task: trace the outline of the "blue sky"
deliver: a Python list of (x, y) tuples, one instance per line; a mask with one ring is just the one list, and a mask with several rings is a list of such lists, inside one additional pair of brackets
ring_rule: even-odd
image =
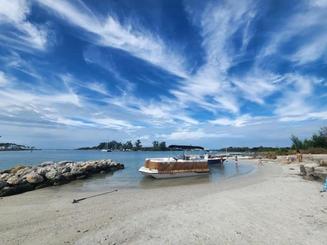
[(242, 146), (288, 146), (291, 133), (305, 138), (326, 124), (327, 114), (327, 0), (297, 1), (272, 0), (268, 1), (233, 1), (121, 0), (102, 1), (0, 0), (0, 125), (2, 141), (17, 142), (41, 147), (66, 148), (90, 145), (109, 139), (122, 141), (140, 139), (146, 146), (154, 140), (165, 140), (169, 143), (201, 144), (207, 147)]

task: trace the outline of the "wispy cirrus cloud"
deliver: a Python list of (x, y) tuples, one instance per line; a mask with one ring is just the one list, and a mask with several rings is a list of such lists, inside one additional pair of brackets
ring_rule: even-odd
[[(11, 84), (5, 87), (0, 90), (1, 101), (0, 106), (0, 122), (4, 115), (6, 119), (9, 114), (12, 120), (22, 121), (21, 115), (36, 119), (30, 123), (37, 121), (46, 125), (49, 122), (55, 125), (62, 125), (70, 127), (91, 128), (99, 127), (117, 130), (133, 130), (141, 128), (141, 126), (136, 126), (125, 120), (112, 117), (102, 107), (98, 107), (87, 99), (84, 95), (80, 95), (70, 87), (73, 82), (85, 86), (85, 84), (79, 82), (73, 77), (69, 75), (62, 75), (57, 82), (64, 83), (63, 89), (58, 90), (53, 90), (46, 92), (42, 89), (34, 89), (28, 90), (20, 88), (19, 83), (0, 70), (0, 84)], [(91, 90), (104, 93), (103, 90), (99, 91), (97, 86), (95, 90), (91, 85)], [(25, 125), (29, 124), (28, 120), (25, 120)]]
[(272, 33), (269, 40), (257, 57), (258, 62), (266, 62), (265, 58), (278, 53), (283, 45), (291, 45), (295, 42), (295, 47), (294, 51), (289, 54), (283, 54), (283, 56), (295, 64), (300, 65), (304, 65), (308, 63), (313, 62), (325, 56), (327, 48), (326, 36), (327, 28), (327, 5), (324, 0), (318, 1), (309, 1), (299, 2), (303, 4), (298, 5), (298, 11), (292, 13), (281, 28)]
[(177, 50), (174, 50), (164, 43), (159, 36), (139, 26), (135, 26), (131, 23), (127, 24), (122, 24), (115, 18), (109, 14), (103, 16), (100, 14), (94, 12), (82, 2), (78, 1), (74, 3), (60, 0), (54, 2), (46, 0), (38, 1), (40, 5), (45, 7), (71, 24), (80, 28), (90, 34), (89, 38), (98, 45), (116, 48), (123, 50), (134, 56), (144, 60), (152, 64), (182, 77), (186, 75), (183, 57), (179, 56)]
[[(15, 127), (30, 127), (37, 131), (42, 127), (68, 134), (75, 131), (75, 137), (80, 139), (85, 132), (97, 142), (96, 137), (116, 137), (115, 139), (135, 139), (145, 134), (144, 140), (151, 142), (157, 137), (163, 140), (188, 142), (192, 140), (217, 145), (221, 142), (233, 143), (233, 137), (237, 138), (237, 144), (252, 140), (255, 133), (265, 131), (274, 133), (259, 136), (266, 142), (288, 143), (288, 134), (303, 130), (307, 133), (327, 121), (325, 65), (326, 61), (326, 1), (297, 1), (293, 4), (281, 2), (278, 6), (271, 2), (262, 3), (255, 0), (236, 2), (231, 0), (221, 1), (208, 0), (204, 2), (188, 1), (174, 5), (177, 15), (158, 1), (145, 6), (143, 2), (115, 2), (96, 4), (92, 1), (39, 0), (35, 1), (22, 0), (10, 1), (1, 1), (0, 16), (0, 66), (0, 124), (11, 130)], [(53, 25), (58, 42), (50, 49), (46, 49), (53, 41), (49, 27)]]
[(250, 32), (249, 29), (249, 24), (254, 17), (253, 6), (250, 1), (244, 1), (240, 4), (236, 4), (231, 1), (227, 1), (219, 4), (211, 2), (207, 5), (203, 13), (200, 14), (201, 20), (194, 19), (195, 24), (199, 26), (203, 40), (202, 44), (205, 54), (205, 63), (199, 68), (195, 74), (183, 82), (178, 90), (173, 90), (172, 93), (181, 101), (188, 103), (192, 102), (198, 104), (203, 108), (214, 112), (218, 110), (224, 110), (233, 113), (238, 113), (240, 109), (238, 98), (236, 95), (237, 90), (232, 86), (228, 71), (232, 66), (236, 56), (235, 52), (230, 44), (234, 34), (242, 28), (246, 26), (246, 30), (243, 34), (242, 49), (245, 49), (249, 41)]
[(43, 50), (46, 48), (48, 39), (47, 38), (48, 34), (47, 30), (45, 26), (37, 25), (30, 22), (27, 18), (31, 11), (29, 2), (25, 0), (14, 0), (10, 1), (2, 0), (0, 2), (0, 27), (2, 30), (0, 34), (0, 39), (2, 44), (11, 48), (21, 50), (27, 51), (31, 51), (30, 48), (34, 49)]
[(216, 134), (218, 133), (206, 132), (201, 129), (193, 130), (188, 129), (190, 130), (183, 129), (185, 130), (178, 130), (168, 134), (159, 135), (160, 138), (162, 138), (170, 140), (197, 140), (207, 138), (205, 139), (212, 138), (222, 138), (230, 135), (225, 133)]

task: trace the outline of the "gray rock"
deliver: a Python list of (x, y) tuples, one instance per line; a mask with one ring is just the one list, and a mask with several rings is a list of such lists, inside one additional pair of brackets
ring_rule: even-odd
[(28, 191), (30, 191), (34, 189), (33, 185), (30, 185), (32, 184), (25, 182), (27, 183), (25, 183), (10, 187), (11, 186), (7, 186), (0, 190), (0, 196), (4, 196), (13, 195), (21, 193)]
[(75, 176), (70, 172), (66, 172), (61, 175), (67, 180), (71, 180), (75, 179)]
[(56, 169), (51, 169), (50, 171), (46, 172), (45, 177), (50, 180), (54, 180), (58, 173)]
[(86, 172), (94, 170), (95, 166), (89, 163), (87, 164), (86, 164), (79, 169), (83, 172)]
[(18, 177), (23, 176), (31, 172), (33, 170), (31, 168), (27, 167), (25, 168), (20, 169), (16, 172), (16, 176)]
[(43, 167), (51, 165), (55, 164), (54, 163), (53, 161), (48, 161), (41, 163), (39, 166)]
[(83, 174), (83, 173), (79, 167), (75, 166), (74, 165), (71, 169), (70, 173), (73, 175), (77, 176)]
[(75, 178), (77, 179), (83, 179), (87, 178), (87, 175), (80, 175)]
[(44, 181), (44, 178), (40, 175), (34, 172), (33, 172), (29, 173), (29, 174), (25, 176), (27, 182), (31, 184), (36, 184), (40, 183)]
[(63, 174), (64, 173), (70, 172), (71, 170), (72, 169), (68, 166), (64, 167), (63, 167), (60, 172)]
[(7, 186), (7, 182), (0, 180), (0, 189), (1, 189)]
[(13, 176), (11, 177), (7, 180), (7, 183), (10, 185), (17, 185), (21, 182), (21, 178), (16, 176)]
[(98, 160), (96, 161), (88, 161), (80, 162), (62, 161), (57, 163), (51, 162), (45, 162), (36, 167), (19, 166), (14, 168), (3, 171), (0, 174), (0, 196), (12, 195), (31, 190), (53, 185), (60, 185), (76, 179), (82, 179), (87, 177), (94, 173), (103, 172), (108, 172), (123, 168), (122, 164), (114, 162), (110, 160)]
[(17, 166), (15, 167), (10, 170), (10, 173), (15, 174), (16, 174), (19, 170), (27, 168), (24, 166)]
[(12, 176), (8, 173), (4, 173), (0, 175), (0, 180), (6, 181), (6, 180), (10, 177)]
[(45, 176), (46, 173), (50, 170), (49, 167), (39, 167), (39, 169), (38, 167), (36, 171), (37, 173), (38, 174), (44, 176)]
[(66, 161), (61, 161), (57, 162), (58, 165), (63, 166), (69, 163), (71, 163), (71, 161), (64, 160)]
[(325, 167), (316, 167), (314, 173), (312, 173), (312, 175), (321, 179), (321, 180), (325, 180), (327, 177), (327, 168)]

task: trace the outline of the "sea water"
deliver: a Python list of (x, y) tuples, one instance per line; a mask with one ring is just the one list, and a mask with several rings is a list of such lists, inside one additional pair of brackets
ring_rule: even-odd
[[(104, 190), (112, 188), (153, 188), (165, 186), (171, 186), (189, 184), (211, 182), (217, 182), (225, 179), (250, 173), (255, 169), (254, 165), (244, 161), (237, 165), (232, 159), (227, 160), (223, 165), (217, 165), (215, 164), (210, 166), (210, 174), (206, 176), (200, 176), (184, 178), (166, 179), (155, 179), (141, 175), (138, 170), (144, 163), (145, 158), (166, 157), (171, 157), (183, 154), (181, 151), (166, 151), (162, 152), (158, 151), (114, 152), (105, 152), (93, 150), (84, 151), (78, 150), (38, 150), (36, 151), (12, 151), (0, 152), (0, 169), (7, 169), (19, 165), (37, 165), (46, 161), (59, 161), (66, 160), (79, 161), (103, 159), (110, 159), (125, 164), (125, 169), (106, 174), (99, 174), (82, 181), (77, 181), (71, 184), (82, 190), (87, 190), (91, 191)], [(202, 152), (195, 151), (191, 154), (197, 154)]]

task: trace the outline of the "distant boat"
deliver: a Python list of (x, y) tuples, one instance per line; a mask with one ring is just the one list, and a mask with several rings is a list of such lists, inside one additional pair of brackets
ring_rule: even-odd
[(111, 150), (109, 149), (103, 149), (100, 151), (105, 152), (111, 152)]
[(138, 170), (145, 176), (150, 176), (157, 179), (162, 178), (168, 178), (189, 177), (194, 176), (205, 175), (209, 174), (208, 161), (207, 159), (201, 158), (197, 156), (183, 156), (183, 158), (175, 158), (171, 157), (167, 158), (155, 158), (145, 159), (144, 165)]
[(111, 152), (111, 149), (110, 151), (109, 146), (107, 142), (106, 144), (106, 148), (105, 149), (101, 149), (102, 152)]

